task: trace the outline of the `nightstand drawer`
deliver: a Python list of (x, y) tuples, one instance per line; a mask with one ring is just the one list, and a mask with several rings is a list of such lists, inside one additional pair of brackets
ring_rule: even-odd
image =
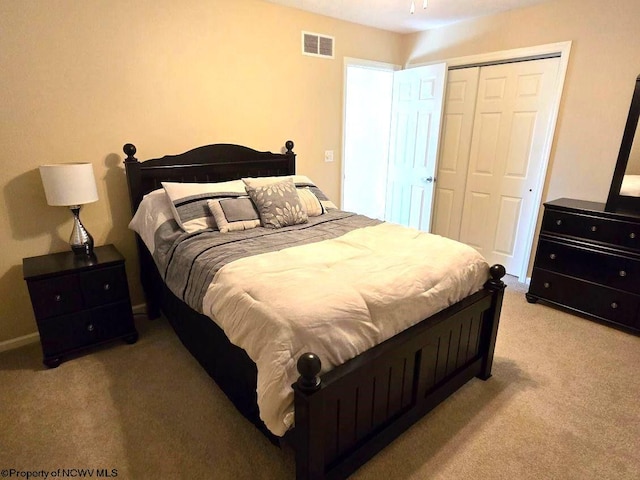
[(83, 300), (79, 282), (77, 276), (73, 275), (66, 275), (58, 277), (28, 282), (28, 287), (35, 315), (39, 319), (56, 316), (79, 310), (83, 307)]
[(617, 220), (578, 214), (569, 212), (550, 210), (545, 211), (542, 224), (542, 232), (548, 232), (576, 237), (583, 239), (615, 245), (640, 251), (640, 228), (638, 224)]
[(131, 308), (127, 300), (115, 304), (90, 310), (86, 312), (82, 317), (74, 317), (72, 324), (72, 330), (73, 344), (77, 347), (81, 347), (95, 344), (125, 335), (135, 331), (132, 317)]
[(115, 266), (117, 267), (106, 268), (84, 272), (79, 275), (80, 283), (86, 307), (91, 307), (98, 306), (113, 302), (128, 297), (128, 288), (125, 271), (123, 266)]
[(540, 268), (568, 275), (626, 291), (640, 294), (640, 260), (621, 255), (616, 255), (605, 252), (545, 239), (541, 237), (537, 250), (535, 265)]
[(640, 307), (640, 296), (638, 296), (543, 270), (534, 267), (529, 294), (606, 320), (633, 327), (638, 327), (638, 314)]
[(53, 356), (61, 353), (75, 350), (90, 345), (96, 344), (129, 334), (136, 333), (130, 306), (126, 300), (111, 305), (77, 313), (44, 319), (38, 322), (43, 352), (47, 356)]

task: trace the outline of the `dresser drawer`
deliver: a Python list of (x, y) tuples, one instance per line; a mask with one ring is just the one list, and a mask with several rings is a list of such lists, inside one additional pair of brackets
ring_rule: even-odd
[(610, 287), (640, 294), (640, 260), (621, 255), (617, 255), (605, 252), (541, 238), (538, 245), (538, 249), (534, 266), (606, 285)]
[(83, 309), (83, 301), (79, 283), (77, 276), (73, 275), (65, 275), (52, 278), (31, 281), (27, 283), (34, 311), (36, 318), (41, 319), (60, 315)]
[(534, 268), (529, 293), (533, 296), (559, 304), (602, 319), (633, 327), (638, 327), (638, 316), (640, 308), (640, 297), (635, 295), (623, 292), (584, 281), (579, 280), (538, 268)]
[(116, 267), (104, 268), (80, 273), (79, 276), (82, 293), (86, 307), (91, 307), (103, 305), (126, 298), (128, 298), (128, 288), (125, 271), (123, 266), (114, 266)]
[(615, 245), (640, 251), (640, 226), (636, 223), (627, 222), (618, 220), (549, 209), (545, 211), (542, 224), (542, 232), (548, 232), (576, 237), (583, 239)]

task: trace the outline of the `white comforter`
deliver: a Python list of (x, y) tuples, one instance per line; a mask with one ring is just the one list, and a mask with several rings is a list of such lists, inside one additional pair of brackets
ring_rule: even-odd
[(244, 258), (226, 265), (217, 273), (203, 300), (203, 312), (216, 320), (231, 341), (245, 350), (258, 367), (258, 401), (261, 417), (271, 432), (281, 437), (293, 423), (293, 393), (290, 385), (297, 379), (296, 361), (302, 353), (309, 351), (319, 354), (325, 372), (480, 289), (488, 277), (488, 266), (483, 257), (470, 247), (448, 239), (388, 223), (356, 230), (335, 239)]

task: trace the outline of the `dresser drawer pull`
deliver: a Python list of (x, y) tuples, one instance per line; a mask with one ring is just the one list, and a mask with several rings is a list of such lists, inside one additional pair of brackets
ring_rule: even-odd
[(561, 219), (557, 219), (559, 220), (556, 220), (556, 225), (560, 226), (563, 223)]
[(598, 227), (594, 225), (590, 227), (590, 229), (592, 232), (596, 232), (598, 228), (596, 228)]
[(631, 232), (629, 236), (631, 239), (635, 239), (636, 238), (636, 234), (633, 232), (632, 233)]
[(616, 302), (612, 302), (611, 304), (611, 308), (613, 309), (617, 309), (618, 307), (618, 303)]
[(89, 332), (93, 332), (94, 330), (94, 326), (93, 324), (89, 324), (87, 325), (87, 329)]
[(103, 286), (103, 288), (105, 291), (109, 291), (111, 287), (109, 283), (105, 283)]
[(619, 276), (622, 277), (626, 277), (627, 273), (625, 270), (620, 270), (619, 272)]
[(549, 257), (551, 260), (555, 260), (556, 259), (556, 255), (555, 253), (551, 253), (549, 256)]
[(547, 289), (551, 287), (549, 286), (551, 286), (549, 282), (544, 282), (543, 285), (544, 288)]
[(58, 294), (57, 294), (54, 296), (54, 300), (57, 302), (61, 302), (62, 300), (62, 295)]

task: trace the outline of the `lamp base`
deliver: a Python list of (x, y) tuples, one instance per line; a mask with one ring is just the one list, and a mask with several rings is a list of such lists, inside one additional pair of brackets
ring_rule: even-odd
[(77, 255), (88, 256), (93, 256), (94, 239), (84, 227), (79, 218), (79, 214), (81, 206), (75, 205), (70, 207), (71, 210), (74, 216), (74, 224), (70, 239), (71, 250)]

